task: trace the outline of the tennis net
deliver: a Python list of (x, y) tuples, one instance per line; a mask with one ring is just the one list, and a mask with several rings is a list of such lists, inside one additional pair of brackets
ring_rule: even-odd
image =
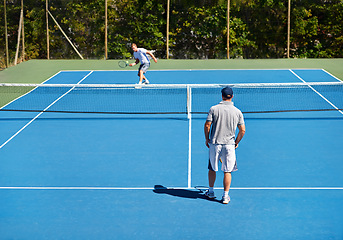
[(263, 113), (309, 111), (341, 111), (343, 107), (343, 82), (312, 82), (310, 83), (282, 83), (260, 84), (175, 84), (171, 85), (161, 84), (153, 84), (140, 86), (134, 85), (94, 84), (80, 84), (76, 85), (66, 84), (14, 84), (0, 83), (0, 111), (56, 112), (71, 113), (127, 114), (206, 114), (210, 107), (221, 101), (221, 89), (226, 86), (232, 87), (234, 92), (234, 104), (245, 113)]

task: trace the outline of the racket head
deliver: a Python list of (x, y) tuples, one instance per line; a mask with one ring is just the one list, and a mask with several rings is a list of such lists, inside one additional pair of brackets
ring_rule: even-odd
[(124, 68), (128, 66), (128, 64), (129, 66), (128, 61), (119, 61), (118, 63), (119, 67)]
[(195, 186), (194, 188), (202, 193), (209, 189), (207, 186)]

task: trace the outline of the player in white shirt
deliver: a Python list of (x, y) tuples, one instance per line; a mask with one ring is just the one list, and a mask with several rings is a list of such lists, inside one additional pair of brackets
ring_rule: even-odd
[(155, 63), (157, 63), (157, 60), (153, 54), (153, 53), (143, 48), (138, 48), (136, 44), (134, 42), (131, 46), (134, 53), (133, 54), (136, 61), (135, 63), (132, 63), (128, 66), (132, 66), (131, 67), (139, 63), (140, 62), (141, 64), (138, 71), (139, 81), (138, 85), (139, 84), (144, 84), (142, 83), (149, 84), (149, 82), (147, 78), (144, 75), (147, 71), (150, 66), (150, 61), (147, 55), (147, 54), (151, 56)]
[[(215, 198), (213, 189), (216, 178), (216, 173), (218, 170), (218, 165), (221, 158), (222, 162), (221, 170), (224, 172), (224, 177), (223, 181), (224, 189), (222, 200), (224, 204), (228, 204), (230, 202), (229, 191), (232, 177), (230, 173), (237, 170), (236, 163), (236, 155), (235, 150), (245, 133), (245, 125), (243, 115), (241, 111), (233, 105), (232, 99), (233, 97), (233, 91), (229, 86), (222, 89), (222, 101), (218, 104), (210, 108), (204, 127), (205, 138), (206, 140), (205, 144), (209, 149), (209, 157), (208, 172), (209, 188), (205, 195), (210, 198)], [(236, 138), (236, 131), (237, 127), (239, 131)]]

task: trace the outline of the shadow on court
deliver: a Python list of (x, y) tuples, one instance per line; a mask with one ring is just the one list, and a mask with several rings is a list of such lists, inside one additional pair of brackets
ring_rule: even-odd
[(161, 185), (155, 185), (154, 188), (153, 192), (159, 194), (165, 194), (177, 197), (193, 199), (201, 199), (213, 202), (221, 203), (221, 201), (217, 199), (210, 199), (204, 195), (203, 191), (199, 189), (194, 190), (192, 189), (178, 189), (168, 188)]

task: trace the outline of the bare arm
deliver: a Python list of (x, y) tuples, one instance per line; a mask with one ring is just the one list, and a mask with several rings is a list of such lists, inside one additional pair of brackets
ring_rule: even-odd
[(157, 63), (157, 59), (155, 57), (152, 52), (148, 51), (146, 53), (150, 55), (153, 59), (155, 63)]
[(206, 142), (205, 143), (208, 148), (209, 148), (209, 144), (210, 140), (209, 138), (210, 128), (211, 128), (212, 122), (208, 121), (206, 121), (204, 126), (204, 130), (205, 138)]
[(238, 125), (238, 127), (239, 131), (235, 141), (235, 148), (237, 148), (239, 143), (242, 139), (245, 133), (245, 126), (243, 123), (242, 125)]
[(135, 63), (132, 63), (128, 65), (131, 67), (139, 63), (139, 59), (136, 59)]

